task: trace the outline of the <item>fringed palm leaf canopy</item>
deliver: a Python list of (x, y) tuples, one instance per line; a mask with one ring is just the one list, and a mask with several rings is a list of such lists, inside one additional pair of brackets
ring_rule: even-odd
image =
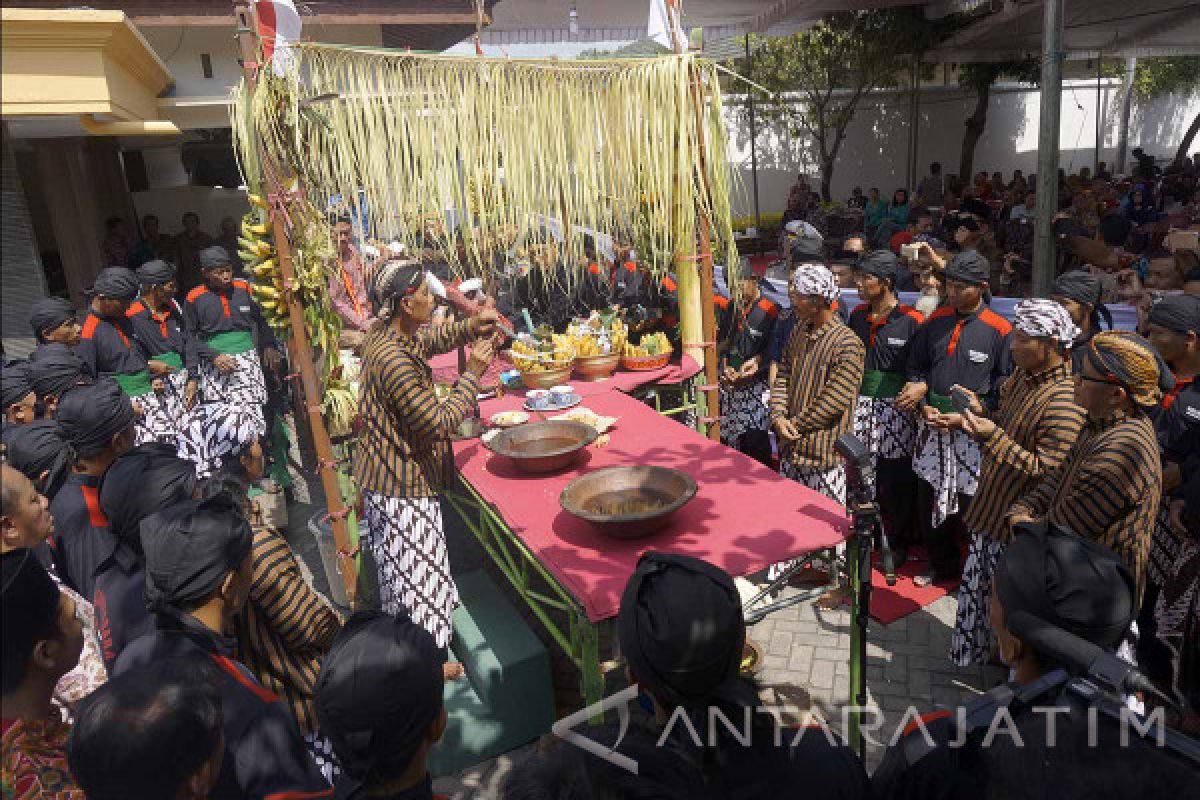
[[(235, 89), (231, 111), (237, 149), (249, 187), (299, 185), (312, 212), (338, 209), (362, 221), (368, 235), (386, 241), (398, 238), (416, 252), (433, 250), (460, 276), (478, 275), (523, 259), (549, 277), (557, 260), (567, 265), (566, 280), (573, 281), (584, 265), (584, 233), (593, 232), (635, 246), (641, 261), (659, 274), (695, 251), (698, 216), (708, 217), (719, 263), (737, 263), (731, 229), (725, 129), (715, 68), (689, 55), (605, 61), (521, 60), (435, 55), (311, 44), (296, 46), (293, 67), (282, 77), (265, 70), (253, 95)], [(698, 113), (694, 80), (706, 100)], [(709, 156), (701, 159), (702, 140)]]

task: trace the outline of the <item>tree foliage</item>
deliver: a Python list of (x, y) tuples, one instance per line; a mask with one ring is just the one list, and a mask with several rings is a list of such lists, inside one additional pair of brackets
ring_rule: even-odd
[(753, 37), (750, 44), (755, 54), (743, 70), (751, 80), (770, 90), (770, 95), (753, 89), (759, 114), (785, 124), (793, 136), (812, 142), (821, 171), (821, 195), (828, 202), (834, 166), (847, 128), (864, 96), (872, 90), (894, 86), (910, 65), (912, 56), (932, 45), (932, 28), (916, 7), (833, 13), (811, 28), (786, 37)]
[(960, 154), (959, 177), (969, 183), (973, 172), (973, 163), (975, 148), (986, 127), (991, 87), (1003, 77), (1025, 84), (1037, 86), (1040, 82), (1040, 64), (1035, 58), (1021, 61), (971, 63), (960, 65), (958, 71), (958, 84), (976, 95), (976, 106), (973, 112), (966, 120), (963, 140)]
[(1179, 57), (1158, 57), (1139, 59), (1136, 66), (1133, 83), (1133, 90), (1138, 100), (1146, 100), (1163, 96), (1179, 91), (1191, 92), (1200, 89), (1200, 56), (1181, 56)]

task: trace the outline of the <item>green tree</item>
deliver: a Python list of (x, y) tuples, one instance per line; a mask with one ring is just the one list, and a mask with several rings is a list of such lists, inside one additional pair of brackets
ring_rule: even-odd
[[(1136, 97), (1141, 102), (1177, 92), (1191, 93), (1200, 89), (1200, 56), (1144, 58), (1138, 60), (1134, 73), (1133, 90)], [(1187, 155), (1192, 143), (1200, 131), (1200, 113), (1198, 113), (1184, 134), (1175, 155), (1175, 162), (1178, 166)]]
[(976, 104), (973, 112), (966, 120), (960, 156), (959, 177), (964, 183), (969, 184), (974, 173), (973, 164), (976, 147), (985, 130), (988, 114), (991, 88), (1003, 76), (1027, 85), (1038, 85), (1040, 81), (1040, 66), (1037, 60), (1031, 59), (1027, 61), (987, 63), (973, 63), (961, 65), (958, 72), (958, 81), (960, 86), (971, 91), (976, 96)]
[(785, 37), (752, 37), (753, 58), (741, 71), (770, 93), (752, 89), (759, 112), (768, 119), (785, 124), (790, 134), (812, 142), (820, 169), (820, 190), (823, 200), (831, 201), (831, 185), (836, 161), (848, 127), (864, 96), (874, 89), (892, 87), (911, 62), (912, 55), (928, 48), (932, 28), (916, 7), (879, 10), (832, 13), (810, 29)]

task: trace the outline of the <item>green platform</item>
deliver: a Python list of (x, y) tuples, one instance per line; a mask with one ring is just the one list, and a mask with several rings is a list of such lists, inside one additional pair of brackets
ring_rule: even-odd
[(449, 720), (445, 736), (431, 754), (430, 766), (433, 776), (453, 775), (468, 767), (528, 743), (549, 732), (554, 719), (554, 698), (548, 652), (506, 597), (482, 570), (455, 577), (462, 604), (453, 617), (454, 637), (450, 646), (456, 659), (465, 665), (467, 679), (447, 683), (444, 698)]

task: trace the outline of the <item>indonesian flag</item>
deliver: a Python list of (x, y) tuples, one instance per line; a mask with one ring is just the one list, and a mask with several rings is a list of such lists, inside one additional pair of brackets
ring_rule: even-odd
[(282, 76), (289, 68), (294, 57), (289, 43), (299, 40), (302, 26), (301, 18), (292, 0), (256, 0), (255, 4), (258, 21), (258, 34), (263, 43), (264, 61), (271, 63), (276, 74)]
[(682, 29), (680, 19), (680, 0), (651, 0), (650, 5), (647, 33), (647, 37), (674, 51), (678, 52), (687, 48), (687, 38)]

